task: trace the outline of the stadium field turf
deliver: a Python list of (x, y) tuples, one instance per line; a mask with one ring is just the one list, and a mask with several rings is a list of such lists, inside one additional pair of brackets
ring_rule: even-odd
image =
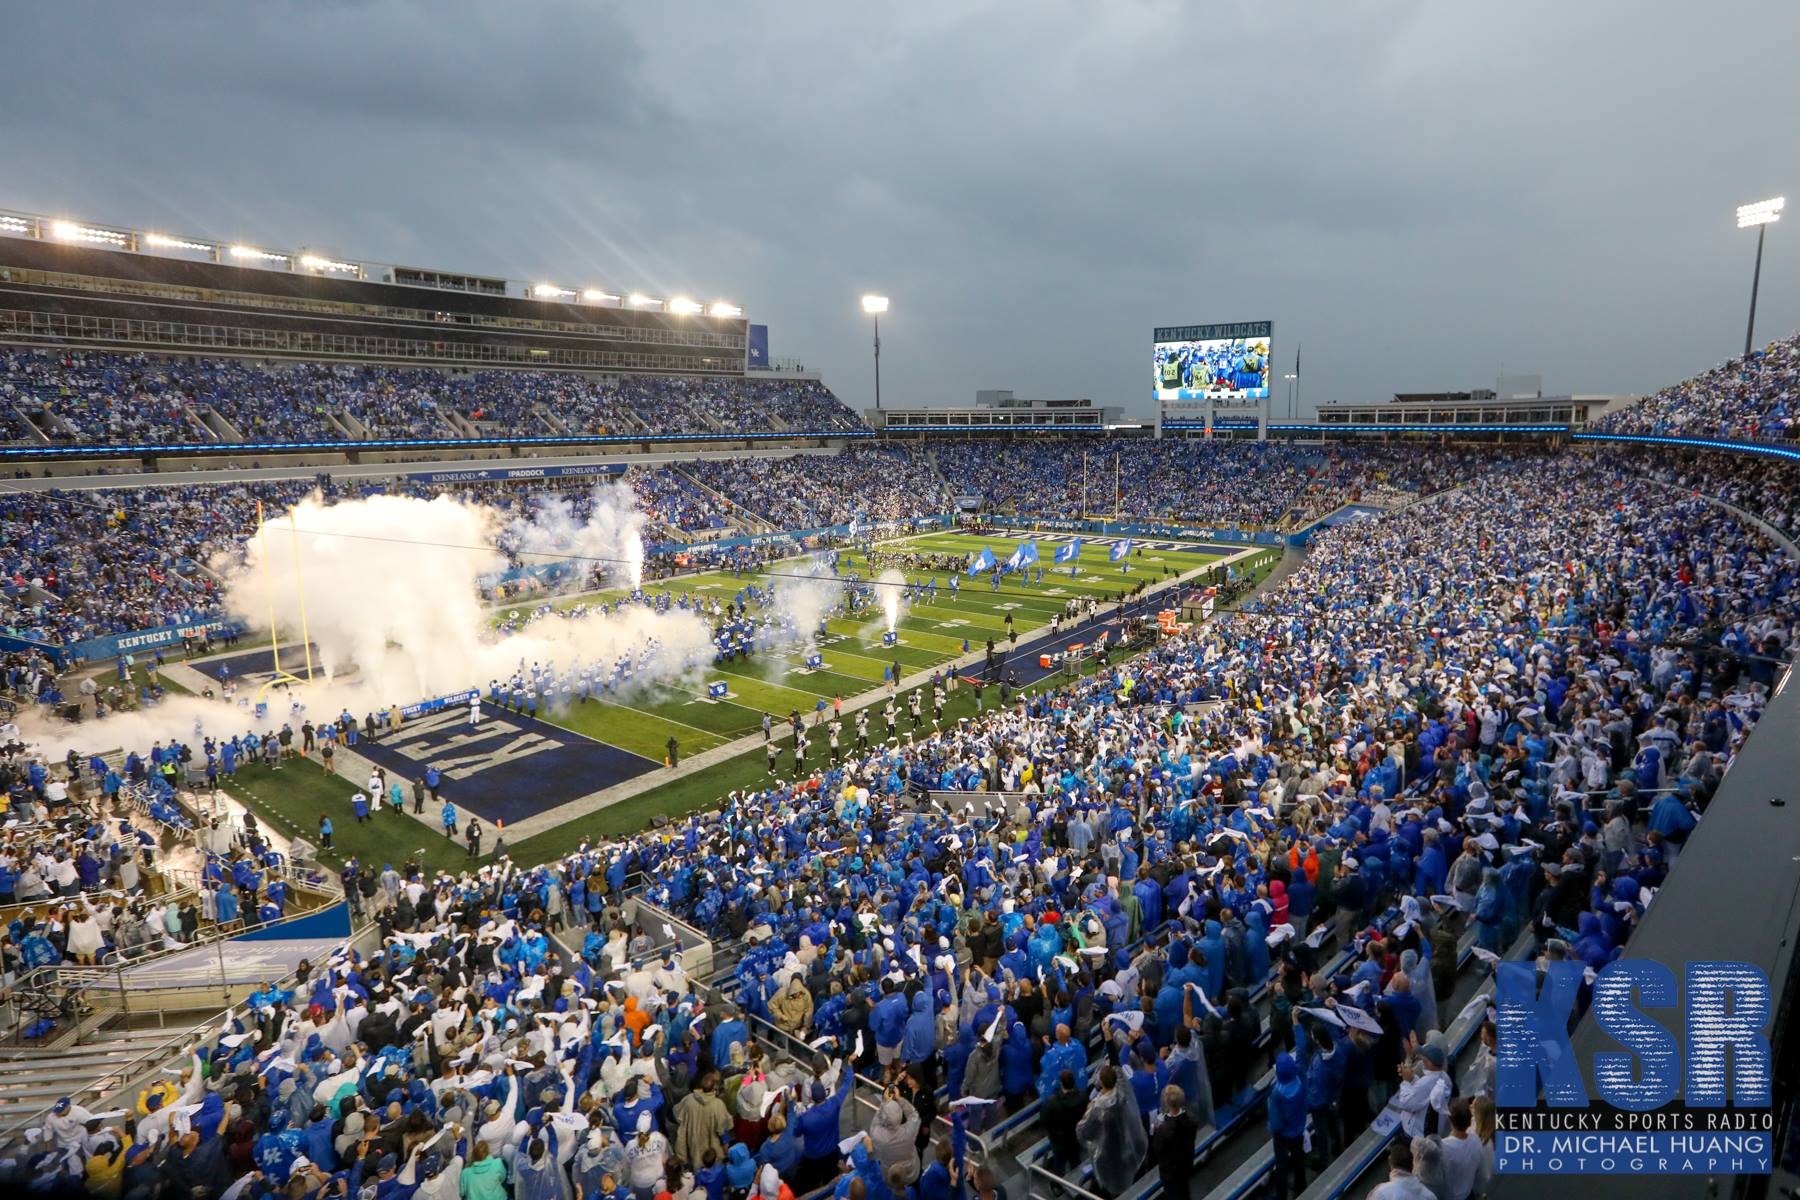
[[(684, 757), (760, 731), (762, 703), (780, 722), (792, 708), (809, 713), (820, 699), (852, 696), (882, 686), (882, 668), (898, 661), (907, 675), (960, 657), (963, 635), (978, 649), (989, 635), (946, 622), (979, 618), (996, 623), (994, 637), (1001, 644), (1006, 612), (1012, 612), (1021, 638), (1046, 624), (1071, 594), (1109, 600), (1137, 582), (1206, 565), (1240, 548), (1199, 545), (1134, 553), (1129, 576), (1107, 560), (1107, 546), (1087, 540), (1073, 582), (1049, 560), (1057, 544), (1039, 537), (1046, 579), (1027, 585), (1008, 575), (996, 595), (985, 580), (962, 579), (961, 595), (953, 601), (946, 594), (947, 576), (939, 572), (939, 603), (915, 606), (900, 620), (900, 646), (880, 646), (881, 624), (871, 620), (832, 620), (831, 641), (821, 647), (829, 671), (800, 674), (800, 655), (760, 654), (723, 675), (740, 701), (708, 705), (669, 686), (637, 692), (619, 702), (587, 702), (549, 719), (574, 733), (660, 760), (671, 731), (677, 735)], [(468, 864), (462, 842), (446, 843), (435, 824), (387, 813), (359, 826), (348, 811), (355, 780), (327, 775), (312, 761), (289, 761), (279, 775), (257, 764), (242, 768), (227, 790), (286, 833), (315, 841), (319, 813), (332, 813), (336, 850), (321, 857), (335, 866), (353, 852), (366, 864), (399, 863), (422, 849), (427, 868), (457, 870)], [(527, 865), (565, 854), (586, 837), (615, 837), (643, 831), (658, 816), (672, 819), (714, 807), (728, 791), (770, 783), (766, 755), (761, 746), (675, 777), (650, 789), (506, 846), (514, 861)], [(1021, 540), (936, 533), (878, 547), (885, 552), (964, 553), (987, 546), (1002, 561)], [(717, 573), (653, 584), (648, 590), (734, 596), (747, 580)], [(976, 712), (971, 688), (952, 691), (943, 716), (947, 725)], [(791, 739), (778, 727), (780, 779), (791, 773)], [(772, 563), (759, 580), (798, 573), (799, 561)], [(1062, 678), (1054, 674), (1023, 690), (1029, 693), (1057, 686)], [(822, 746), (817, 741), (807, 769), (824, 765)], [(492, 856), (496, 832), (490, 823), (483, 858)], [(867, 579), (868, 566), (859, 553), (850, 567)], [(846, 751), (855, 743), (848, 720), (844, 737)], [(882, 737), (885, 725), (876, 718), (871, 734)]]
[[(1023, 583), (1018, 575), (1004, 575), (997, 593), (986, 578), (961, 578), (958, 594), (949, 593), (949, 573), (902, 569), (910, 581), (938, 580), (937, 595), (907, 603), (896, 629), (898, 645), (882, 645), (885, 622), (879, 614), (832, 618), (816, 648), (824, 661), (821, 670), (806, 670), (803, 650), (758, 650), (750, 659), (712, 665), (703, 678), (728, 684), (728, 699), (716, 702), (665, 684), (635, 691), (616, 699), (578, 704), (547, 719), (572, 731), (659, 760), (671, 735), (690, 755), (759, 731), (765, 710), (779, 722), (794, 710), (805, 715), (839, 697), (846, 700), (884, 685), (884, 672), (896, 666), (904, 676), (949, 662), (989, 641), (1005, 644), (1009, 613), (1020, 638), (1047, 625), (1073, 596), (1109, 602), (1139, 582), (1184, 573), (1235, 552), (1237, 548), (1155, 541), (1134, 547), (1128, 573), (1109, 559), (1110, 539), (1085, 538), (1077, 563), (1057, 564), (1050, 559), (1068, 535), (1038, 535), (1043, 581)], [(730, 602), (747, 583), (776, 584), (803, 572), (802, 560), (788, 559), (744, 575), (716, 572), (653, 583), (644, 592)], [(875, 554), (967, 555), (987, 547), (1000, 562), (1030, 538), (979, 536), (943, 531), (881, 544)], [(861, 552), (840, 555), (840, 576), (854, 572), (867, 581), (887, 566), (879, 560), (873, 570)], [(609, 591), (597, 598), (610, 600), (621, 594)]]

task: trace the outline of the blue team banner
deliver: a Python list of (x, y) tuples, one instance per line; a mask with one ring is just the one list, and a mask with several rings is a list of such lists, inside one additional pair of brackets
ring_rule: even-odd
[(1078, 537), (1054, 551), (1053, 561), (1060, 564), (1074, 562), (1079, 558), (1082, 546), (1082, 539)]
[(750, 324), (747, 328), (747, 365), (750, 370), (768, 370), (770, 366), (768, 326), (764, 324)]
[(242, 630), (234, 621), (215, 619), (176, 624), (124, 634), (89, 639), (64, 647), (62, 653), (70, 658), (90, 661), (102, 660), (179, 643), (185, 637), (199, 637), (206, 633), (222, 634)]
[(1127, 558), (1134, 542), (1128, 537), (1123, 540), (1114, 544), (1109, 551), (1109, 561), (1118, 562)]
[(1237, 339), (1268, 338), (1272, 336), (1272, 321), (1257, 321), (1154, 328), (1154, 340), (1158, 342), (1191, 341), (1207, 341)]
[[(1738, 1175), (1771, 1173), (1775, 1119), (1772, 1093), (1773, 1058), (1769, 1036), (1775, 1010), (1768, 978), (1755, 964), (1727, 961), (1689, 962), (1681, 979), (1670, 966), (1650, 959), (1617, 959), (1595, 972), (1577, 960), (1496, 964), (1495, 1169), (1503, 1174)], [(1623, 1051), (1603, 1050), (1582, 1063), (1569, 1032), (1584, 989), (1591, 989), (1590, 1017)], [(1671, 1026), (1648, 1017), (1643, 1010), (1675, 1012)]]
[(402, 707), (402, 719), (409, 719), (468, 704), (470, 700), (481, 694), (476, 688), (423, 701)]
[(967, 575), (973, 577), (993, 568), (997, 561), (990, 548), (984, 547), (967, 569)]

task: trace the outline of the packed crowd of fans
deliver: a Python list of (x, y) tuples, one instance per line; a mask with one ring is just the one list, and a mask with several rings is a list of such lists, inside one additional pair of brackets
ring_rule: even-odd
[[(562, 372), (479, 372), (453, 377), (454, 405), (466, 416), (475, 421), (500, 421), (527, 433), (761, 433), (773, 431), (845, 432), (865, 429), (859, 419), (820, 382), (803, 380), (637, 376), (599, 376)], [(533, 412), (548, 413), (550, 421), (539, 420)]]
[[(287, 864), (252, 818), (236, 829), (218, 818), (199, 831), (175, 797), (188, 782), (189, 758), (180, 744), (158, 742), (146, 753), (131, 752), (114, 764), (96, 755), (84, 761), (72, 751), (57, 768), (9, 741), (0, 759), (0, 787), (8, 797), (7, 825), (0, 840), (0, 903), (7, 925), (0, 937), (0, 966), (15, 986), (29, 971), (62, 965), (112, 965), (190, 944), (205, 933), (241, 931), (282, 918), (292, 897)], [(160, 839), (165, 833), (196, 840), (197, 852), (191, 885), (176, 886)]]
[(700, 534), (731, 525), (738, 516), (734, 509), (719, 496), (696, 486), (692, 477), (694, 464), (681, 464), (678, 468), (632, 469), (628, 479), (645, 514), (675, 533)]
[[(606, 477), (431, 484), (415, 480), (334, 483), (328, 474), (308, 479), (77, 491), (9, 492), (0, 497), (0, 632), (57, 645), (222, 616), (217, 578), (209, 568), (221, 554), (238, 553), (256, 525), (258, 502), (272, 518), (316, 489), (328, 500), (384, 493), (420, 496), (461, 495), (497, 509), (501, 525), (530, 518), (546, 502), (562, 505), (567, 521), (584, 522), (593, 512), (595, 490)], [(624, 477), (651, 523), (645, 540), (716, 530), (738, 514), (673, 468), (632, 469)]]
[[(330, 499), (384, 492), (424, 496), (459, 494), (496, 507), (505, 521), (527, 518), (552, 499), (577, 523), (591, 514), (596, 478), (499, 482), (345, 481), (317, 479), (67, 492), (13, 492), (0, 497), (0, 631), (56, 645), (220, 616), (216, 577), (206, 567), (223, 551), (236, 550), (254, 527), (258, 502), (275, 515), (317, 487)], [(702, 536), (755, 519), (785, 529), (902, 520), (947, 511), (959, 494), (985, 476), (987, 504), (1039, 515), (1078, 511), (1082, 444), (1061, 443), (975, 443), (938, 447), (934, 456), (951, 478), (947, 487), (925, 452), (895, 445), (859, 445), (832, 456), (706, 460), (630, 470), (623, 476), (647, 519), (646, 542)], [(1404, 500), (1449, 487), (1510, 453), (1385, 446), (1294, 448), (1213, 442), (1147, 441), (1097, 445), (1088, 450), (1090, 512), (1115, 455), (1119, 456), (1122, 510), (1129, 516), (1229, 525), (1311, 521), (1352, 499)], [(1619, 462), (1652, 464), (1660, 477), (1746, 504), (1786, 531), (1800, 527), (1796, 470), (1778, 461), (1741, 461), (1723, 456), (1641, 458), (1622, 450)]]
[(808, 529), (847, 524), (853, 519), (872, 522), (903, 520), (950, 511), (942, 480), (922, 453), (900, 446), (855, 445), (838, 454), (779, 458), (709, 459), (683, 465), (683, 471), (780, 529)]
[[(1491, 1168), (1492, 1019), (1459, 1089), (1444, 1036), (1462, 948), (1603, 965), (1620, 951), (1758, 717), (1796, 632), (1796, 565), (1715, 507), (1574, 456), (1496, 460), (1424, 504), (1320, 534), (1304, 565), (1243, 611), (1181, 633), (1083, 680), (902, 741), (893, 718), (873, 749), (793, 781), (731, 794), (720, 811), (521, 871), (501, 862), (453, 876), (348, 863), (345, 887), (380, 923), (381, 949), (306, 967), (292, 986), (261, 988), (229, 1032), (115, 1118), (60, 1103), (12, 1169), (22, 1177), (155, 1194), (421, 1197), (754, 1197), (782, 1200), (831, 1184), (853, 1200), (942, 1200), (959, 1164), (940, 1116), (959, 1100), (972, 1129), (1035, 1110), (1054, 1170), (1112, 1196), (1152, 1169), (1184, 1189), (1199, 1127), (1249, 1113), (1271, 1142), (1277, 1195), (1303, 1185), (1311, 1152), (1329, 1159), (1391, 1102), (1409, 1167), (1435, 1196), (1466, 1200)], [(751, 937), (720, 1001), (688, 979), (669, 937), (621, 902), (635, 872), (652, 900), (726, 945)], [(842, 1115), (860, 1074), (875, 1110), (865, 1134), (840, 1145)], [(962, 804), (959, 791), (1015, 794), (1008, 810)], [(546, 933), (559, 931), (581, 953), (560, 955)]]
[(216, 412), (242, 440), (334, 441), (388, 438), (441, 439), (467, 435), (451, 421), (451, 413), (510, 435), (640, 432), (657, 433), (844, 432), (864, 429), (856, 416), (819, 381), (645, 376), (620, 377), (544, 371), (462, 371), (366, 364), (283, 362), (62, 350), (12, 350), (0, 357), (0, 396), (9, 438), (32, 441), (26, 419), (51, 441), (204, 443), (232, 439), (203, 418)]
[(1607, 432), (1666, 436), (1757, 440), (1787, 442), (1800, 435), (1800, 333), (1771, 342), (1761, 349), (1643, 398), (1638, 404), (1603, 417), (1594, 427)]
[(1800, 537), (1800, 464), (1784, 459), (1727, 452), (1624, 445), (1607, 447), (1604, 452), (1608, 460), (1627, 470), (1730, 503), (1756, 515), (1791, 538)]
[(205, 441), (209, 435), (197, 425), (184, 396), (146, 377), (152, 360), (142, 355), (106, 355), (9, 349), (0, 360), (0, 394), (9, 441), (34, 441), (25, 422), (28, 417), (41, 433), (53, 440), (177, 442)]
[(1182, 518), (1259, 527), (1275, 524), (1287, 511), (1320, 456), (1313, 449), (1252, 442), (1150, 440), (1090, 442), (1079, 440), (1034, 441), (970, 440), (938, 445), (932, 452), (953, 494), (981, 496), (984, 508), (1025, 514), (1067, 516), (1079, 514)]
[(294, 502), (318, 485), (310, 480), (217, 485), (204, 488), (142, 488), (84, 492), (9, 492), (0, 497), (0, 566), (6, 581), (0, 592), (0, 628), (13, 635), (55, 644), (218, 616), (216, 582), (203, 566), (218, 551), (238, 544), (254, 526), (258, 500), (277, 509)]
[[(462, 495), (498, 510), (501, 525), (531, 518), (552, 502), (562, 507), (562, 520), (579, 524), (590, 518), (601, 477), (432, 484), (414, 480), (334, 483), (328, 474), (312, 478), (196, 486), (8, 493), (0, 496), (0, 632), (57, 645), (222, 616), (217, 578), (209, 568), (221, 553), (238, 552), (256, 524), (258, 502), (272, 518), (317, 488), (329, 500), (384, 493), (418, 496)], [(933, 513), (938, 485), (928, 466), (904, 450), (856, 448), (846, 464), (827, 459), (788, 460), (765, 472), (751, 460), (721, 464), (727, 474), (707, 474), (702, 463), (630, 470), (623, 477), (650, 523), (645, 540), (706, 534), (753, 517), (792, 518), (801, 526), (847, 522), (854, 515), (870, 521)], [(715, 481), (716, 493), (694, 483), (694, 475)]]
[(1460, 456), (1410, 447), (1306, 446), (1219, 439), (1106, 441), (1058, 440), (1029, 442), (986, 440), (945, 443), (932, 451), (954, 495), (979, 495), (986, 510), (1061, 517), (1079, 514), (1170, 520), (1224, 528), (1257, 529), (1294, 525), (1315, 519), (1373, 489), (1406, 498), (1453, 483)]

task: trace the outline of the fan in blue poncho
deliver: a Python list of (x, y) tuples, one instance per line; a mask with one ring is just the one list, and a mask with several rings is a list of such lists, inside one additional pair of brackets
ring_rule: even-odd
[(1044, 1054), (1038, 1074), (1037, 1084), (1039, 1097), (1045, 1100), (1056, 1091), (1060, 1074), (1064, 1069), (1074, 1073), (1077, 1090), (1086, 1088), (1087, 1055), (1085, 1046), (1072, 1038), (1068, 1025), (1057, 1025), (1055, 1038)]

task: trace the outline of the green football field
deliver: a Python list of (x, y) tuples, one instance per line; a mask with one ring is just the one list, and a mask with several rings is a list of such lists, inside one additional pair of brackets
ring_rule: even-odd
[[(780, 721), (794, 710), (810, 714), (821, 699), (849, 698), (883, 685), (884, 671), (897, 664), (902, 676), (934, 668), (972, 650), (1006, 642), (1009, 613), (1020, 638), (1047, 624), (1073, 596), (1110, 600), (1137, 584), (1196, 569), (1235, 551), (1217, 546), (1156, 542), (1133, 549), (1129, 574), (1109, 560), (1109, 546), (1086, 538), (1076, 564), (1056, 564), (1050, 560), (1061, 543), (1038, 537), (1043, 582), (1025, 582), (1017, 575), (1005, 575), (996, 594), (986, 578), (960, 578), (959, 595), (949, 593), (949, 574), (938, 570), (936, 598), (911, 600), (899, 621), (896, 646), (883, 646), (884, 621), (878, 614), (832, 618), (817, 648), (825, 663), (820, 670), (806, 670), (803, 651), (757, 650), (749, 659), (710, 667), (704, 678), (726, 682), (730, 699), (711, 701), (665, 684), (632, 693), (629, 702), (590, 701), (547, 719), (599, 741), (660, 760), (672, 735), (687, 756), (759, 731), (765, 710)], [(805, 559), (787, 559), (754, 574), (709, 573), (646, 585), (645, 594), (685, 595), (729, 604), (747, 583), (777, 584), (806, 570)], [(943, 531), (877, 545), (875, 554), (967, 555), (986, 547), (1002, 562), (1027, 538), (975, 536)], [(861, 553), (840, 553), (839, 575), (857, 574), (867, 581), (887, 566), (879, 563), (874, 571)], [(931, 571), (899, 568), (915, 583), (932, 578)], [(560, 602), (561, 608), (597, 599), (592, 595)]]

